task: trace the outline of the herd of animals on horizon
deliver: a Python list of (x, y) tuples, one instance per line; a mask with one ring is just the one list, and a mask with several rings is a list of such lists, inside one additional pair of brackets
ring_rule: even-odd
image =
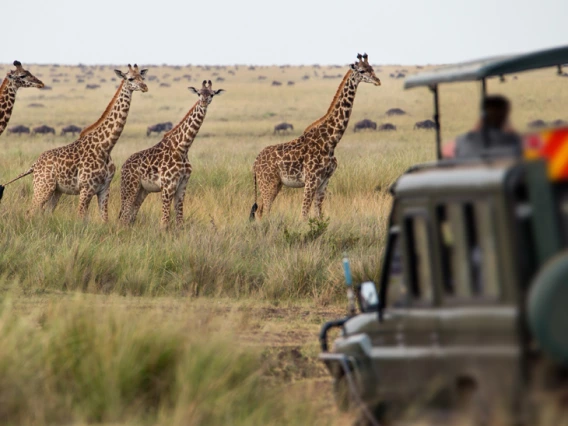
[[(78, 139), (67, 145), (46, 151), (23, 173), (0, 186), (0, 200), (6, 186), (33, 173), (33, 186), (32, 211), (43, 209), (54, 211), (62, 194), (79, 195), (78, 215), (84, 219), (93, 196), (97, 196), (99, 211), (104, 222), (108, 221), (108, 204), (110, 187), (116, 168), (110, 155), (125, 126), (134, 92), (148, 92), (148, 87), (144, 81), (147, 70), (128, 65), (128, 71), (114, 70), (121, 84), (98, 121), (83, 129), (73, 125), (62, 128), (62, 134), (79, 134)], [(268, 213), (282, 187), (303, 188), (302, 218), (307, 218), (313, 204), (317, 218), (322, 216), (322, 207), (329, 181), (338, 166), (334, 151), (347, 128), (359, 83), (368, 83), (378, 87), (382, 83), (369, 63), (367, 54), (358, 54), (356, 62), (350, 64), (325, 115), (308, 126), (300, 136), (289, 142), (268, 146), (259, 153), (253, 165), (253, 175), (255, 198), (250, 214), (251, 221)], [(183, 223), (183, 206), (186, 187), (192, 171), (187, 154), (205, 118), (208, 107), (214, 97), (223, 93), (223, 89), (214, 90), (210, 81), (203, 81), (201, 88), (189, 88), (199, 99), (176, 126), (169, 122), (148, 126), (147, 134), (165, 132), (160, 142), (149, 148), (131, 155), (122, 166), (120, 191), (121, 203), (119, 219), (124, 225), (133, 223), (142, 204), (149, 193), (159, 192), (162, 200), (161, 226), (169, 225), (172, 202), (174, 206), (176, 223)], [(43, 88), (45, 84), (15, 60), (15, 69), (8, 72), (0, 87), (0, 136), (7, 127), (15, 102), (17, 89), (27, 87)], [(394, 131), (396, 127), (390, 123), (378, 124), (366, 119), (355, 124), (353, 131), (370, 130)], [(32, 134), (55, 134), (55, 129), (44, 125), (33, 129)], [(415, 129), (432, 129), (436, 126), (430, 119), (415, 123)], [(275, 125), (274, 133), (285, 133), (294, 127), (289, 122)], [(398, 108), (387, 110), (387, 115), (404, 115), (405, 111)]]

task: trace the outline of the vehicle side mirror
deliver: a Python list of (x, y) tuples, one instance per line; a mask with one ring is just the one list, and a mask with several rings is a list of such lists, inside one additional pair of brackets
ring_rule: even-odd
[(379, 307), (379, 296), (374, 283), (369, 281), (362, 283), (359, 288), (359, 301), (360, 307), (362, 312), (376, 312)]

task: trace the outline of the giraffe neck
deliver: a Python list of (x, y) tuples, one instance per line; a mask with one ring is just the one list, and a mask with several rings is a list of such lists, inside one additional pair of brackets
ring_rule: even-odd
[(0, 87), (0, 136), (7, 126), (10, 119), (16, 98), (16, 94), (18, 87), (6, 77)]
[(126, 88), (123, 81), (119, 87), (113, 98), (102, 115), (96, 123), (84, 129), (81, 133), (80, 138), (83, 139), (88, 136), (90, 140), (97, 142), (97, 147), (105, 152), (110, 153), (116, 143), (121, 135), (127, 120), (132, 98), (132, 91)]
[(358, 85), (360, 81), (356, 78), (356, 74), (349, 70), (344, 77), (326, 114), (307, 128), (304, 133), (305, 135), (309, 131), (319, 131), (320, 137), (317, 142), (319, 143), (323, 142), (332, 151), (341, 139), (348, 125), (351, 114)]
[(164, 136), (164, 139), (170, 140), (170, 146), (176, 151), (185, 156), (192, 144), (204, 120), (208, 108), (203, 106), (198, 101), (188, 112), (181, 122)]

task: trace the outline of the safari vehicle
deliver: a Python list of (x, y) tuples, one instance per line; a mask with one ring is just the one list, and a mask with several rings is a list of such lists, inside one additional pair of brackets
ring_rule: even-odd
[[(359, 312), (352, 311), (347, 317), (326, 323), (320, 332), (321, 358), (333, 377), (338, 405), (343, 407), (353, 404), (363, 407), (367, 419), (373, 424), (387, 413), (404, 409), (410, 403), (430, 398), (451, 407), (469, 400), (506, 410), (512, 421), (528, 421), (538, 405), (534, 396), (568, 390), (568, 209), (568, 128), (556, 128), (525, 136), (522, 158), (495, 158), (490, 155), (464, 160), (441, 158), (438, 85), (451, 82), (481, 81), (481, 97), (486, 96), (486, 78), (553, 66), (562, 74), (562, 64), (568, 63), (568, 46), (526, 54), (478, 61), (446, 67), (409, 77), (404, 88), (427, 87), (434, 93), (437, 161), (414, 166), (400, 177), (391, 188), (393, 203), (388, 225), (388, 235), (379, 287), (370, 282), (361, 284), (354, 293), (359, 303)], [(328, 331), (334, 328), (341, 328), (330, 352), (328, 348)]]

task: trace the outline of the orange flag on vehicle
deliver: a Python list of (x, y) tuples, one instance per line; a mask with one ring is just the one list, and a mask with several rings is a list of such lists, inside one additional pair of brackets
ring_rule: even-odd
[(530, 134), (525, 137), (524, 144), (524, 158), (528, 160), (542, 158), (546, 158), (548, 165), (548, 174), (550, 179), (554, 181), (568, 179), (568, 128), (559, 128), (546, 130), (539, 133)]

